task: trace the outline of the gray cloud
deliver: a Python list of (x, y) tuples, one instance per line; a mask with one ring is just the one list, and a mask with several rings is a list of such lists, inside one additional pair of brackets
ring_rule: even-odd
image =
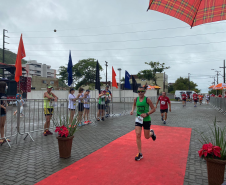
[[(111, 67), (113, 66), (118, 76), (117, 68), (122, 68), (122, 77), (126, 69), (131, 74), (135, 74), (143, 69), (149, 68), (144, 62), (154, 61), (165, 62), (170, 69), (165, 71), (169, 77), (169, 82), (174, 82), (179, 76), (186, 77), (191, 73), (191, 80), (198, 84), (198, 88), (207, 93), (207, 88), (213, 80), (209, 75), (215, 76), (216, 72), (210, 70), (213, 68), (220, 70), (219, 67), (223, 65), (225, 42), (220, 43), (202, 44), (197, 43), (219, 42), (224, 40), (225, 33), (208, 34), (205, 33), (225, 32), (225, 22), (219, 22), (198, 26), (191, 29), (186, 23), (166, 15), (153, 11), (146, 12), (149, 1), (121, 0), (110, 1), (96, 0), (83, 0), (69, 1), (49, 0), (41, 1), (35, 0), (31, 1), (23, 0), (19, 1), (7, 1), (1, 2), (0, 23), (0, 29), (7, 29), (11, 38), (6, 40), (11, 44), (7, 46), (12, 52), (17, 52), (20, 34), (22, 33), (27, 57), (24, 59), (33, 59), (43, 63), (47, 63), (57, 70), (62, 65), (66, 65), (68, 61), (69, 50), (72, 50), (72, 57), (74, 63), (81, 59), (90, 57), (98, 59), (102, 67), (107, 60), (108, 62), (108, 79), (111, 80)], [(73, 51), (74, 50), (101, 50), (99, 51)], [(179, 37), (187, 35), (197, 35), (197, 36)], [(102, 72), (102, 76), (105, 80), (105, 72)], [(167, 28), (178, 28), (174, 29), (160, 30)], [(82, 35), (98, 35), (96, 36), (80, 36)], [(74, 43), (90, 43), (88, 44), (72, 44)], [(142, 48), (140, 49), (124, 49), (126, 48)], [(109, 42), (107, 43), (92, 43), (94, 42)], [(219, 77), (219, 82), (222, 82), (222, 77)], [(127, 42), (111, 42), (113, 41), (125, 41)], [(57, 28), (57, 33), (52, 31)], [(185, 45), (183, 46), (171, 46), (173, 45)], [(124, 34), (126, 32), (137, 32)], [(168, 47), (157, 47), (159, 46), (170, 46)], [(112, 34), (110, 35), (100, 35), (102, 34)], [(139, 40), (137, 41), (128, 41), (129, 40)], [(157, 30), (155, 31), (146, 31), (148, 30)], [(207, 35), (198, 35), (196, 34), (205, 34)], [(41, 38), (43, 37), (52, 37), (50, 38)], [(173, 38), (164, 38), (166, 37), (175, 37)], [(186, 45), (188, 44), (197, 44), (195, 45)], [(62, 51), (53, 51), (55, 50), (64, 50)]]

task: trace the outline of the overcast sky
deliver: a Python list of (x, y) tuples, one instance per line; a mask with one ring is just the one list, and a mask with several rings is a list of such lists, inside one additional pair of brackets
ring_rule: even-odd
[[(1, 1), (0, 22), (0, 30), (7, 29), (9, 38), (5, 41), (11, 43), (6, 47), (17, 54), (20, 34), (22, 33), (26, 54), (26, 60), (36, 60), (41, 63), (49, 64), (53, 68), (58, 70), (59, 66), (68, 64), (69, 49), (72, 53), (72, 60), (74, 65), (79, 59), (92, 58), (98, 59), (103, 68), (106, 60), (108, 63), (108, 80), (111, 80), (111, 67), (113, 66), (116, 72), (118, 82), (119, 76), (118, 68), (122, 68), (122, 78), (126, 70), (131, 74), (136, 74), (141, 70), (150, 68), (143, 62), (158, 61), (164, 63), (171, 68), (165, 71), (168, 76), (168, 82), (173, 83), (179, 77), (187, 77), (189, 72), (191, 75), (191, 80), (198, 84), (198, 88), (203, 92), (207, 92), (208, 88), (211, 84), (216, 73), (212, 68), (220, 71), (222, 76), (224, 71), (218, 67), (223, 67), (223, 61), (225, 58), (226, 35), (225, 31), (225, 21), (201, 25), (190, 29), (189, 25), (177, 19), (161, 13), (153, 11), (146, 11), (150, 0), (116, 0), (112, 1), (96, 0), (77, 0), (73, 1), (47, 0), (43, 1), (37, 0), (22, 0), (18, 1)], [(219, 75), (219, 83), (223, 82), (223, 77)], [(105, 81), (105, 70), (101, 75)], [(0, 42), (2, 42), (2, 35), (0, 32)], [(53, 31), (56, 28), (57, 32)]]

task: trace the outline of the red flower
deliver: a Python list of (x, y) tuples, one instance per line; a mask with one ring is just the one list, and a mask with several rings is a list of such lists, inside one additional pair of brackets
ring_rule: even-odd
[(198, 152), (200, 157), (204, 157), (203, 156), (207, 157), (209, 155), (215, 157), (221, 157), (220, 152), (221, 148), (218, 146), (213, 146), (212, 143), (208, 143), (210, 144), (204, 144), (202, 147)]
[(68, 137), (69, 133), (68, 128), (67, 130), (67, 126), (66, 128), (64, 125), (60, 127), (56, 127), (55, 133), (56, 132), (58, 132), (61, 137), (65, 137), (63, 136)]

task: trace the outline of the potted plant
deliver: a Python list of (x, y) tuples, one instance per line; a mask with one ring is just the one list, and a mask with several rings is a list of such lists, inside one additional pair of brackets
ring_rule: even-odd
[(60, 158), (65, 158), (65, 159), (70, 157), (71, 155), (72, 142), (74, 137), (74, 133), (78, 130), (78, 125), (77, 116), (75, 116), (75, 117), (70, 124), (69, 119), (70, 118), (64, 117), (59, 117), (59, 121), (58, 119), (53, 119), (53, 122), (56, 128), (55, 132), (59, 133), (58, 134), (58, 136), (56, 137), (58, 140), (59, 152)]
[(222, 184), (224, 180), (224, 176), (226, 161), (226, 143), (225, 139), (226, 131), (226, 127), (223, 128), (223, 129), (216, 125), (216, 117), (214, 123), (214, 128), (210, 127), (209, 125), (212, 134), (203, 133), (199, 133), (201, 137), (201, 140), (199, 140), (203, 145), (201, 149), (198, 152), (200, 157), (205, 159), (207, 163), (208, 179), (209, 185), (220, 185)]

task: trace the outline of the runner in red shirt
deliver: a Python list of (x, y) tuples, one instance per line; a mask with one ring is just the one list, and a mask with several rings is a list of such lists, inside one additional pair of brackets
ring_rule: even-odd
[(183, 107), (186, 106), (186, 98), (187, 96), (184, 91), (181, 96), (182, 98), (183, 103), (182, 101)]
[(220, 94), (217, 96), (220, 98), (222, 98), (222, 95)]
[[(156, 109), (159, 101), (160, 103), (160, 110), (163, 123), (166, 124), (167, 115), (168, 111), (168, 103), (169, 105), (169, 110), (171, 113), (171, 103), (169, 98), (167, 97), (165, 92), (162, 92), (162, 96), (159, 97), (156, 103)], [(164, 115), (165, 112), (165, 117)]]
[(196, 91), (193, 95), (194, 105), (194, 107), (197, 107), (197, 102), (198, 94), (197, 96)]
[(199, 100), (200, 106), (202, 104), (203, 96), (201, 93), (199, 96), (198, 94)]

